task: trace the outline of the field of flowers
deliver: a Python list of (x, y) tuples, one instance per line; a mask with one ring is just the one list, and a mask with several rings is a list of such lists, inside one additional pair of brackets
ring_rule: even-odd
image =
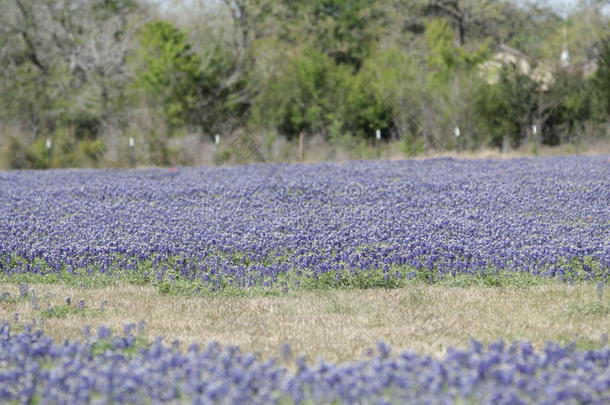
[(8, 322), (0, 325), (0, 402), (55, 404), (98, 403), (290, 404), (337, 403), (383, 404), (425, 403), (430, 404), (472, 403), (483, 404), (606, 404), (610, 402), (610, 348), (586, 351), (550, 344), (541, 350), (536, 350), (528, 343), (505, 344), (498, 342), (486, 346), (474, 341), (467, 350), (451, 350), (442, 360), (406, 352), (391, 356), (391, 348), (383, 344), (364, 361), (341, 365), (329, 364), (322, 361), (313, 364), (300, 359), (291, 359), (290, 348), (285, 347), (279, 361), (294, 365), (289, 369), (274, 360), (263, 361), (253, 354), (243, 353), (236, 347), (224, 347), (214, 342), (203, 348), (193, 345), (181, 351), (178, 342), (168, 346), (159, 340), (145, 347), (139, 347), (134, 325), (127, 325), (124, 335), (113, 335), (103, 326), (92, 336), (88, 329), (86, 341), (57, 343), (30, 325), (21, 332), (12, 331)]
[(323, 279), (338, 286), (358, 280), (364, 286), (377, 282), (384, 286), (413, 277), (424, 277), (432, 280), (456, 274), (494, 274), (502, 271), (521, 272), (570, 280), (608, 280), (610, 265), (610, 157), (568, 157), (475, 161), (448, 159), (389, 162), (354, 162), (346, 164), (283, 165), (258, 164), (232, 168), (188, 168), (125, 170), (73, 170), (0, 172), (0, 272), (4, 274), (32, 273), (36, 274), (63, 273), (137, 274), (148, 280), (195, 280), (210, 288), (282, 285), (298, 286), (301, 281)]
[[(112, 334), (107, 326), (85, 330), (83, 339), (54, 342), (47, 333), (14, 314), (12, 322), (0, 321), (0, 403), (154, 403), (299, 404), (338, 403), (381, 404), (417, 403), (538, 404), (610, 404), (610, 354), (605, 327), (604, 285), (610, 278), (610, 157), (571, 157), (536, 159), (470, 161), (452, 159), (388, 162), (355, 162), (344, 164), (280, 165), (258, 164), (232, 168), (189, 168), (118, 170), (71, 170), (0, 172), (0, 275), (9, 287), (26, 276), (65, 279), (92, 276), (154, 284), (164, 293), (183, 282), (199, 291), (326, 287), (399, 287), (411, 282), (433, 282), (462, 277), (501, 277), (509, 273), (567, 281), (596, 281), (596, 307), (574, 307), (590, 319), (603, 337), (601, 347), (585, 349), (550, 343), (543, 348), (524, 342), (483, 344), (473, 341), (468, 349), (450, 349), (440, 358), (406, 352), (394, 353), (383, 342), (362, 361), (338, 364), (295, 358), (286, 344), (277, 359), (265, 360), (260, 356), (216, 343), (188, 347), (143, 339), (135, 324), (128, 325), (122, 335)], [(27, 284), (19, 284), (19, 295), (1, 292), (0, 305), (25, 310), (28, 302), (50, 321), (60, 316), (84, 317), (104, 312), (88, 307), (84, 300), (43, 309)], [(410, 295), (409, 308), (423, 305), (421, 296)]]

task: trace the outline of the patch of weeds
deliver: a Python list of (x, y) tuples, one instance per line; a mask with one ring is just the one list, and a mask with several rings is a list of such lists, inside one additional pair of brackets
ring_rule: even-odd
[(38, 298), (35, 293), (30, 287), (27, 283), (19, 283), (19, 295), (13, 295), (9, 292), (0, 292), (0, 303), (13, 304), (30, 300), (34, 304), (38, 303)]
[(209, 287), (198, 281), (193, 281), (179, 278), (172, 280), (163, 280), (157, 284), (157, 289), (160, 294), (167, 295), (177, 295), (186, 296), (199, 295), (208, 291), (209, 291)]
[(342, 315), (353, 315), (358, 313), (358, 309), (346, 302), (342, 302), (334, 298), (333, 298), (327, 306), (325, 311), (328, 313)]
[(96, 356), (103, 355), (106, 351), (118, 348), (122, 348), (122, 353), (129, 357), (134, 356), (142, 350), (146, 349), (151, 345), (150, 341), (142, 336), (136, 336), (128, 335), (126, 336), (113, 336), (101, 339), (99, 339), (92, 343), (91, 350), (91, 355)]
[(598, 260), (588, 256), (584, 256), (562, 261), (559, 266), (559, 268), (556, 272), (561, 279), (568, 282), (593, 281), (606, 282), (610, 281), (610, 272), (608, 268), (603, 266)]
[(82, 271), (73, 273), (65, 272), (42, 274), (20, 273), (14, 274), (0, 274), (0, 283), (14, 283), (37, 284), (58, 284), (83, 288), (102, 288), (110, 286), (117, 285), (120, 280), (110, 275), (95, 273), (90, 273), (86, 271)]
[(413, 278), (416, 282), (427, 284), (435, 284), (442, 280), (442, 278), (439, 273), (437, 269), (431, 269), (426, 268), (420, 269), (415, 271), (415, 275)]
[(391, 275), (387, 272), (380, 270), (375, 270), (373, 271), (364, 271), (355, 273), (348, 278), (348, 283), (350, 287), (362, 289), (377, 288), (381, 288), (390, 289), (402, 287), (405, 285), (403, 278), (399, 278)]
[(594, 301), (583, 304), (572, 303), (569, 308), (572, 313), (589, 316), (606, 316), (610, 314), (610, 304), (606, 304), (600, 301)]
[(281, 296), (287, 294), (287, 290), (273, 287), (254, 286), (256, 287), (243, 288), (230, 285), (215, 283), (206, 283), (199, 280), (189, 280), (181, 278), (177, 278), (173, 280), (164, 280), (156, 284), (157, 291), (162, 295), (181, 296), (211, 296), (238, 297)]
[(400, 298), (399, 303), (401, 306), (408, 307), (418, 307), (429, 304), (431, 300), (428, 295), (424, 292), (418, 289), (408, 291), (405, 297)]
[(555, 283), (554, 279), (538, 276), (524, 272), (516, 272), (505, 271), (497, 273), (487, 272), (482, 272), (471, 275), (458, 275), (445, 277), (438, 282), (439, 285), (451, 287), (505, 287), (524, 288)]
[(608, 346), (608, 334), (603, 334), (600, 339), (593, 339), (585, 337), (580, 337), (576, 339), (565, 336), (559, 336), (558, 342), (563, 345), (572, 345), (578, 350), (586, 351), (589, 350), (598, 350)]
[(605, 344), (602, 340), (597, 340), (585, 338), (581, 338), (574, 342), (578, 350), (584, 350), (582, 351), (593, 350), (598, 350), (603, 348), (607, 345), (607, 341)]
[(12, 295), (8, 292), (1, 292), (0, 295), (0, 303), (4, 303), (11, 304), (17, 303), (22, 300), (20, 297)]
[(584, 315), (601, 316), (606, 316), (610, 314), (610, 302), (604, 302), (604, 297), (605, 283), (600, 281), (596, 284), (595, 291), (597, 296), (597, 300), (586, 303), (573, 303), (569, 306), (569, 310), (573, 313)]
[(305, 274), (296, 278), (299, 287), (306, 290), (351, 289), (360, 289), (383, 288), (388, 289), (404, 287), (406, 283), (403, 277), (398, 277), (380, 269), (378, 270), (366, 270), (350, 272), (346, 271), (339, 272), (335, 271), (331, 271), (320, 274)]
[(41, 317), (45, 319), (63, 319), (72, 316), (96, 316), (100, 314), (104, 310), (100, 309), (94, 309), (88, 308), (83, 305), (79, 305), (75, 306), (66, 304), (48, 308), (40, 312)]
[[(536, 274), (508, 269), (486, 269), (463, 274), (452, 275), (440, 268), (417, 268), (398, 265), (383, 269), (358, 270), (352, 269), (315, 273), (307, 269), (293, 269), (281, 274), (269, 276), (259, 275), (219, 275), (207, 270), (195, 270), (200, 263), (179, 256), (163, 259), (156, 258), (139, 261), (134, 257), (113, 256), (111, 266), (102, 272), (98, 266), (94, 265), (86, 269), (53, 271), (43, 262), (37, 263), (41, 271), (35, 274), (21, 271), (22, 258), (14, 258), (14, 273), (0, 271), (0, 282), (33, 284), (37, 283), (66, 285), (81, 288), (102, 288), (125, 284), (155, 287), (161, 294), (176, 295), (276, 296), (285, 294), (289, 291), (308, 290), (365, 289), (379, 288), (392, 289), (415, 285), (437, 285), (451, 287), (504, 287), (525, 288), (539, 285), (569, 283), (582, 283), (607, 279), (609, 272), (601, 264), (590, 258), (573, 259), (559, 264), (550, 269), (539, 270)], [(219, 254), (230, 255), (242, 265), (273, 263), (287, 260), (286, 252), (275, 252), (266, 258), (255, 260), (247, 254), (215, 252)]]
[(277, 276), (276, 280), (269, 280), (255, 286), (245, 287), (239, 286), (231, 279), (226, 278), (204, 281), (200, 279), (189, 279), (173, 272), (161, 280), (155, 280), (151, 282), (161, 294), (168, 295), (193, 296), (205, 296), (216, 295), (238, 297), (263, 296), (281, 296), (298, 290), (315, 291), (320, 290), (365, 289), (381, 288), (388, 289), (403, 288), (408, 286), (427, 285), (435, 285), (451, 287), (480, 287), (501, 288), (505, 287), (524, 288), (535, 286), (561, 283), (558, 279), (540, 276), (525, 272), (507, 271), (483, 271), (470, 274), (450, 275), (443, 274), (437, 270), (404, 268), (395, 268), (391, 270), (333, 271), (318, 274), (306, 271), (291, 272)]
[(149, 273), (136, 271), (126, 272), (123, 278), (125, 282), (131, 285), (142, 286), (151, 284), (152, 278)]

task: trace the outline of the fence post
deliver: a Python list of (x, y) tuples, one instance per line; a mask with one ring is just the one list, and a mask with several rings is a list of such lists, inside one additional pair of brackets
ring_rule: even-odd
[(135, 167), (136, 163), (135, 150), (135, 141), (133, 137), (130, 137), (129, 140), (129, 155), (130, 165), (131, 167)]
[(304, 161), (304, 132), (300, 132), (299, 135), (299, 157), (301, 161)]
[(459, 126), (456, 126), (454, 129), (454, 134), (456, 141), (456, 149), (458, 150), (462, 150), (462, 142), (460, 142), (461, 132), (461, 130)]
[(47, 138), (46, 141), (47, 155), (49, 167), (50, 167), (52, 158), (52, 140), (49, 138)]
[(375, 135), (375, 146), (377, 158), (379, 158), (381, 154), (380, 149), (381, 134), (381, 130), (379, 129), (377, 129)]

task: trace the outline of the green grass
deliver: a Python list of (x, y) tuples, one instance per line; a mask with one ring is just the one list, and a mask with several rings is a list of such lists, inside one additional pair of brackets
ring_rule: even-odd
[[(356, 288), (360, 289), (377, 288), (399, 288), (414, 284), (443, 285), (455, 287), (485, 286), (492, 287), (526, 287), (556, 282), (609, 281), (610, 269), (604, 267), (590, 256), (560, 261), (555, 267), (563, 269), (562, 279), (552, 279), (513, 269), (488, 269), (475, 271), (471, 274), (445, 275), (438, 269), (418, 269), (402, 266), (393, 266), (386, 270), (364, 270), (354, 269), (330, 272), (317, 275), (306, 269), (295, 269), (287, 274), (280, 275), (277, 280), (268, 279), (259, 281), (257, 285), (246, 289), (239, 286), (240, 281), (229, 276), (219, 278), (210, 271), (206, 275), (214, 281), (205, 282), (186, 278), (177, 270), (183, 262), (190, 259), (179, 256), (165, 258), (155, 264), (153, 259), (141, 260), (117, 254), (110, 258), (111, 264), (107, 273), (101, 273), (96, 265), (74, 271), (52, 271), (45, 261), (39, 258), (30, 260), (14, 255), (0, 262), (0, 282), (46, 283), (70, 285), (82, 288), (101, 288), (120, 284), (139, 285), (155, 285), (164, 294), (196, 295), (224, 291), (230, 295), (243, 294), (237, 290), (255, 290), (262, 294), (272, 294), (270, 290), (302, 289), (307, 290)], [(269, 265), (286, 263), (292, 251), (270, 252), (266, 258), (254, 262), (246, 252), (226, 252), (219, 250), (209, 253), (240, 265)], [(11, 269), (19, 268), (27, 262), (38, 269), (38, 273), (12, 273)], [(167, 268), (159, 280), (157, 268)], [(127, 270), (121, 266), (133, 267)]]
[[(0, 283), (55, 284), (84, 288), (103, 288), (121, 285), (152, 285), (163, 295), (206, 296), (221, 295), (241, 297), (250, 296), (280, 296), (296, 290), (312, 291), (317, 290), (370, 289), (375, 288), (394, 289), (414, 285), (437, 285), (451, 287), (505, 287), (524, 288), (533, 286), (562, 283), (561, 280), (532, 275), (528, 273), (504, 271), (496, 274), (484, 273), (440, 277), (437, 273), (426, 270), (416, 271), (408, 268), (385, 273), (381, 270), (330, 272), (319, 275), (304, 272), (300, 274), (292, 273), (281, 275), (276, 282), (267, 286), (259, 285), (248, 287), (238, 287), (230, 279), (221, 279), (214, 282), (207, 282), (197, 279), (191, 280), (180, 276), (172, 275), (160, 280), (149, 277), (136, 271), (105, 274), (81, 272), (77, 273), (29, 274), (0, 275)], [(0, 303), (4, 299), (0, 295)]]
[[(122, 353), (128, 357), (131, 357), (137, 354), (138, 352), (151, 346), (152, 342), (144, 337), (139, 335), (133, 337), (134, 341), (133, 341), (132, 345), (122, 350)], [(115, 335), (107, 338), (95, 340), (92, 346), (91, 353), (93, 356), (97, 356), (103, 354), (108, 350), (110, 350), (115, 347), (114, 341)]]
[(0, 304), (12, 304), (17, 303), (26, 299), (26, 298), (15, 295), (11, 295), (10, 293), (6, 292), (0, 292)]
[[(564, 263), (566, 271), (562, 279), (545, 277), (521, 271), (499, 270), (492, 269), (474, 272), (470, 274), (446, 275), (435, 269), (416, 269), (408, 267), (393, 267), (387, 270), (354, 270), (332, 271), (321, 274), (315, 274), (306, 270), (296, 270), (280, 275), (274, 280), (261, 280), (257, 285), (246, 287), (239, 286), (239, 280), (227, 276), (208, 281), (183, 277), (171, 265), (160, 279), (156, 276), (150, 261), (142, 261), (133, 269), (116, 269), (103, 274), (94, 269), (71, 272), (66, 271), (43, 274), (0, 272), (0, 283), (58, 284), (82, 288), (102, 288), (120, 285), (154, 286), (163, 295), (200, 296), (213, 296), (217, 295), (241, 297), (252, 296), (281, 296), (297, 290), (323, 290), (368, 289), (377, 288), (392, 289), (415, 285), (434, 285), (465, 288), (472, 287), (500, 288), (504, 287), (521, 288), (560, 283), (588, 283), (593, 281), (586, 281), (590, 275), (584, 270), (585, 266), (594, 271), (594, 280), (604, 282), (608, 272), (589, 259), (584, 259)], [(181, 258), (172, 258), (167, 264), (176, 263)], [(0, 304), (4, 299), (0, 295)]]
[(70, 305), (60, 305), (45, 309), (40, 311), (40, 316), (44, 319), (62, 319), (74, 316), (88, 317), (89, 316), (96, 316), (100, 314), (103, 310), (86, 308), (87, 307), (80, 308), (76, 306)]
[(582, 315), (587, 316), (599, 316), (601, 317), (610, 315), (610, 303), (605, 303), (601, 301), (594, 301), (586, 303), (572, 303), (569, 308), (573, 313)]
[(599, 339), (594, 339), (584, 338), (572, 339), (564, 337), (559, 339), (559, 343), (565, 345), (574, 345), (576, 349), (584, 351), (591, 350), (598, 350), (608, 346), (608, 335), (604, 335)]
[(115, 277), (99, 274), (82, 272), (76, 273), (61, 272), (61, 273), (38, 274), (26, 273), (12, 274), (0, 273), (0, 283), (15, 283), (38, 284), (58, 284), (82, 288), (102, 288), (120, 284), (124, 282), (128, 282), (128, 278)]
[(523, 288), (562, 282), (556, 279), (538, 276), (529, 273), (504, 271), (496, 274), (457, 275), (439, 280), (437, 284), (450, 287), (503, 287)]

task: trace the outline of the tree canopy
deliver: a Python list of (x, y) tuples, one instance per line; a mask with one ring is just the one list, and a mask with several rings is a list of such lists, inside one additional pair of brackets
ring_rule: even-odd
[[(217, 135), (253, 136), (267, 145), (282, 139), (319, 137), (330, 145), (338, 141), (361, 145), (374, 142), (378, 129), (387, 142), (398, 142), (409, 155), (418, 151), (547, 144), (552, 145), (607, 137), (610, 112), (610, 19), (602, 1), (584, 0), (565, 14), (538, 2), (527, 3), (505, 0), (274, 0), (173, 1), (171, 5), (141, 0), (3, 0), (0, 5), (0, 161), (11, 167), (43, 167), (126, 163), (125, 140), (134, 137), (148, 148), (144, 159), (153, 164), (188, 163), (188, 139), (212, 140)], [(45, 153), (46, 138), (54, 140), (54, 154)]]

